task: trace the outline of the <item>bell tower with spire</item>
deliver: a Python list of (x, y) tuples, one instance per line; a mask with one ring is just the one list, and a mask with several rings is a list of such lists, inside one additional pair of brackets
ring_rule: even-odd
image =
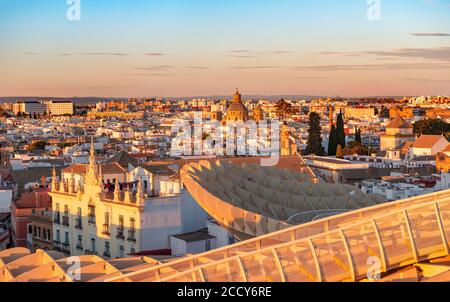
[(52, 192), (57, 192), (59, 188), (59, 184), (57, 176), (56, 169), (57, 168), (53, 167), (52, 176), (52, 189), (51, 187)]
[(87, 175), (86, 176), (85, 184), (87, 185), (94, 186), (98, 186), (99, 184), (98, 178), (96, 174), (97, 174), (97, 164), (95, 160), (95, 153), (94, 140), (92, 136), (91, 140), (90, 157)]
[(239, 92), (239, 88), (236, 88), (236, 91), (233, 97), (233, 103), (241, 103), (242, 101), (242, 97), (240, 93)]

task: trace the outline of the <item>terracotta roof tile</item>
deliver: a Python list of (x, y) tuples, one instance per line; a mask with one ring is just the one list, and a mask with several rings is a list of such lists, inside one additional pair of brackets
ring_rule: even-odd
[(397, 115), (395, 119), (390, 122), (386, 127), (387, 128), (411, 128), (411, 125), (406, 121), (399, 115)]
[(412, 145), (413, 148), (431, 148), (444, 136), (440, 135), (423, 135), (419, 137)]

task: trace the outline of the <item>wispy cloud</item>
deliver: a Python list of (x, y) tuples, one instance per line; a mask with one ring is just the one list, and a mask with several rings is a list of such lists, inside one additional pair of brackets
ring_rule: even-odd
[(297, 76), (296, 79), (309, 80), (324, 80), (332, 78), (330, 77), (323, 77), (307, 76)]
[(206, 70), (210, 69), (209, 67), (201, 66), (185, 66), (186, 69), (201, 70)]
[(164, 73), (128, 73), (124, 75), (130, 76), (147, 77), (164, 77), (171, 76), (174, 74)]
[(80, 53), (80, 55), (93, 56), (128, 56), (128, 54), (124, 53), (120, 53), (102, 52), (87, 52), (85, 53)]
[(422, 0), (423, 3), (428, 6), (435, 6), (446, 7), (450, 7), (450, 3), (444, 0)]
[(159, 71), (171, 69), (175, 66), (169, 65), (156, 65), (158, 66), (141, 67), (137, 67), (133, 68), (134, 70), (147, 71)]
[(275, 69), (282, 68), (282, 66), (235, 66), (231, 67), (234, 69), (245, 70), (250, 70), (255, 69), (253, 70), (262, 69)]
[(418, 58), (432, 60), (446, 61), (450, 61), (450, 47), (437, 47), (435, 48), (405, 48), (393, 50), (383, 51), (375, 51), (353, 52), (319, 52), (318, 55), (327, 55), (350, 56), (360, 57), (367, 56), (381, 57), (388, 58), (386, 57), (403, 58)]
[(273, 55), (280, 55), (293, 53), (292, 51), (286, 50), (265, 51), (260, 51), (244, 49), (239, 49), (237, 50), (232, 50), (225, 56), (228, 56), (238, 58), (253, 58), (258, 56)]
[(450, 33), (410, 33), (411, 36), (420, 37), (450, 37)]
[(425, 83), (450, 83), (450, 78), (449, 80), (439, 79), (420, 78), (406, 78), (401, 80), (401, 81), (408, 82)]
[(149, 53), (144, 54), (147, 56), (162, 56), (166, 55), (164, 53), (156, 52), (151, 52)]
[(22, 55), (27, 55), (34, 56), (39, 54), (35, 52), (34, 52), (21, 52)]
[(116, 52), (118, 53), (110, 52), (83, 52), (79, 53), (57, 53), (56, 56), (68, 57), (69, 56), (128, 56), (130, 55), (126, 53), (122, 53)]
[(391, 64), (365, 64), (343, 65), (330, 65), (308, 66), (300, 66), (294, 67), (294, 70), (300, 70), (323, 71), (331, 72), (334, 71), (360, 71), (383, 70), (435, 70), (450, 69), (450, 64), (430, 63), (393, 63)]

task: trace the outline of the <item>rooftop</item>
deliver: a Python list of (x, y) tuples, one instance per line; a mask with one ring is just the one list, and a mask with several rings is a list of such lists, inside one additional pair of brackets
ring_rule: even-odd
[(203, 230), (199, 230), (201, 231), (192, 232), (178, 235), (174, 235), (172, 236), (183, 241), (188, 242), (195, 242), (207, 240), (214, 239), (215, 237), (209, 234), (207, 229)]
[(417, 138), (417, 139), (412, 145), (413, 148), (422, 148), (426, 149), (431, 148), (440, 140), (443, 138), (446, 138), (442, 135), (421, 135), (421, 136)]
[(139, 163), (139, 160), (134, 157), (127, 152), (125, 151), (121, 151), (115, 155), (106, 162), (109, 163), (115, 162), (122, 166), (123, 168), (128, 169), (128, 166), (131, 165), (134, 167), (137, 167)]
[(385, 127), (387, 128), (404, 129), (413, 127), (404, 119), (398, 113), (396, 117)]

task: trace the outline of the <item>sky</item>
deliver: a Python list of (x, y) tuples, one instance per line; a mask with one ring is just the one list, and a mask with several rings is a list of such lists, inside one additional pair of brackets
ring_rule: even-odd
[[(450, 95), (450, 0), (177, 0), (80, 0), (80, 20), (69, 20), (66, 14), (76, 0), (0, 0), (0, 96), (39, 96), (72, 97), (78, 96), (127, 97), (223, 95), (232, 94), (237, 86), (243, 94), (274, 95), (287, 94), (337, 96)], [(368, 19), (368, 12), (378, 12), (375, 5), (380, 1), (379, 20)]]

